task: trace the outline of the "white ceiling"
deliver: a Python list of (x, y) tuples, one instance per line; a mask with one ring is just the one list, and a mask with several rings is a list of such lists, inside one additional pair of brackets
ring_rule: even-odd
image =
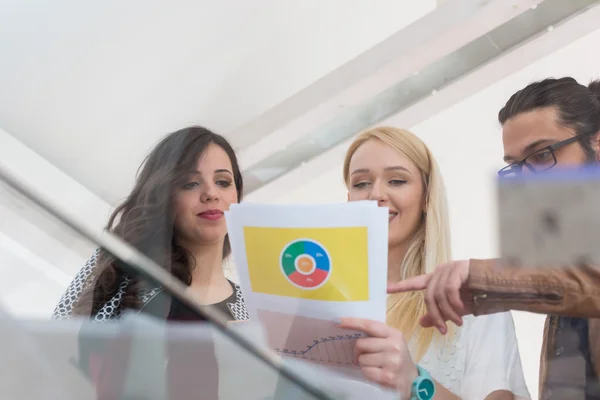
[(227, 136), (238, 150), (257, 141), (264, 132), (253, 133), (251, 137), (235, 130), (435, 8), (435, 1), (385, 0), (260, 0), (248, 1), (230, 0), (212, 1), (108, 0), (96, 3), (68, 0), (52, 1), (15, 0), (3, 2), (0, 18), (0, 126), (42, 156), (113, 205), (127, 193), (138, 165), (150, 148), (166, 133), (190, 124), (202, 124)]

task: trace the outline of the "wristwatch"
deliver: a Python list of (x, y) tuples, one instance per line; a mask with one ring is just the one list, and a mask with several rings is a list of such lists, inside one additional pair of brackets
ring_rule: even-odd
[(418, 372), (417, 378), (413, 381), (411, 389), (411, 396), (410, 400), (431, 400), (435, 393), (435, 385), (429, 373), (423, 368), (418, 365), (416, 365)]

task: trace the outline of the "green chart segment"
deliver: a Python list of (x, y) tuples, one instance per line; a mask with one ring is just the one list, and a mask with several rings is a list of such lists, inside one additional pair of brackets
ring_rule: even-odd
[(282, 271), (288, 280), (295, 286), (306, 289), (315, 289), (323, 285), (327, 280), (331, 273), (331, 260), (325, 248), (319, 243), (312, 240), (303, 239), (288, 244), (282, 253), (280, 262)]

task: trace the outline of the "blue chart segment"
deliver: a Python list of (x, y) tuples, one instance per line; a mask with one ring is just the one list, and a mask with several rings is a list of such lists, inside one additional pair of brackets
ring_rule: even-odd
[(291, 242), (286, 245), (281, 253), (280, 262), (281, 270), (290, 283), (297, 287), (309, 290), (321, 287), (328, 279), (331, 273), (331, 259), (327, 251), (323, 245), (311, 239), (300, 239)]

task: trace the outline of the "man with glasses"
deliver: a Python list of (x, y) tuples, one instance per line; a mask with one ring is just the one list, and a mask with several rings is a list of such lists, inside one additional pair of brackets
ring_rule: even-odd
[[(463, 316), (468, 314), (481, 315), (512, 310), (519, 310), (549, 314), (545, 328), (540, 373), (540, 399), (600, 399), (600, 266), (578, 265), (561, 267), (527, 268), (500, 266), (496, 260), (467, 260), (453, 262), (440, 266), (431, 274), (414, 277), (388, 286), (389, 293), (425, 290), (427, 313), (421, 320), (423, 327), (435, 327), (445, 334), (447, 320), (461, 326)], [(577, 167), (600, 162), (600, 81), (594, 82), (587, 87), (579, 84), (573, 78), (545, 79), (531, 84), (513, 95), (499, 113), (498, 117), (503, 129), (504, 160), (508, 165), (498, 172), (501, 177), (543, 173), (557, 166)]]
[[(506, 177), (517, 176), (523, 173), (523, 167), (527, 168), (525, 172), (538, 173), (544, 172), (550, 169), (556, 165), (558, 161), (555, 152), (567, 145), (584, 140), (590, 140), (589, 135), (583, 134), (581, 135), (577, 135), (542, 148), (531, 153), (519, 161), (512, 163), (501, 169), (497, 174), (501, 177)], [(529, 148), (535, 148), (540, 145), (539, 141), (526, 146)], [(505, 161), (510, 162), (510, 156), (505, 157)], [(552, 139), (541, 139), (545, 141)]]

